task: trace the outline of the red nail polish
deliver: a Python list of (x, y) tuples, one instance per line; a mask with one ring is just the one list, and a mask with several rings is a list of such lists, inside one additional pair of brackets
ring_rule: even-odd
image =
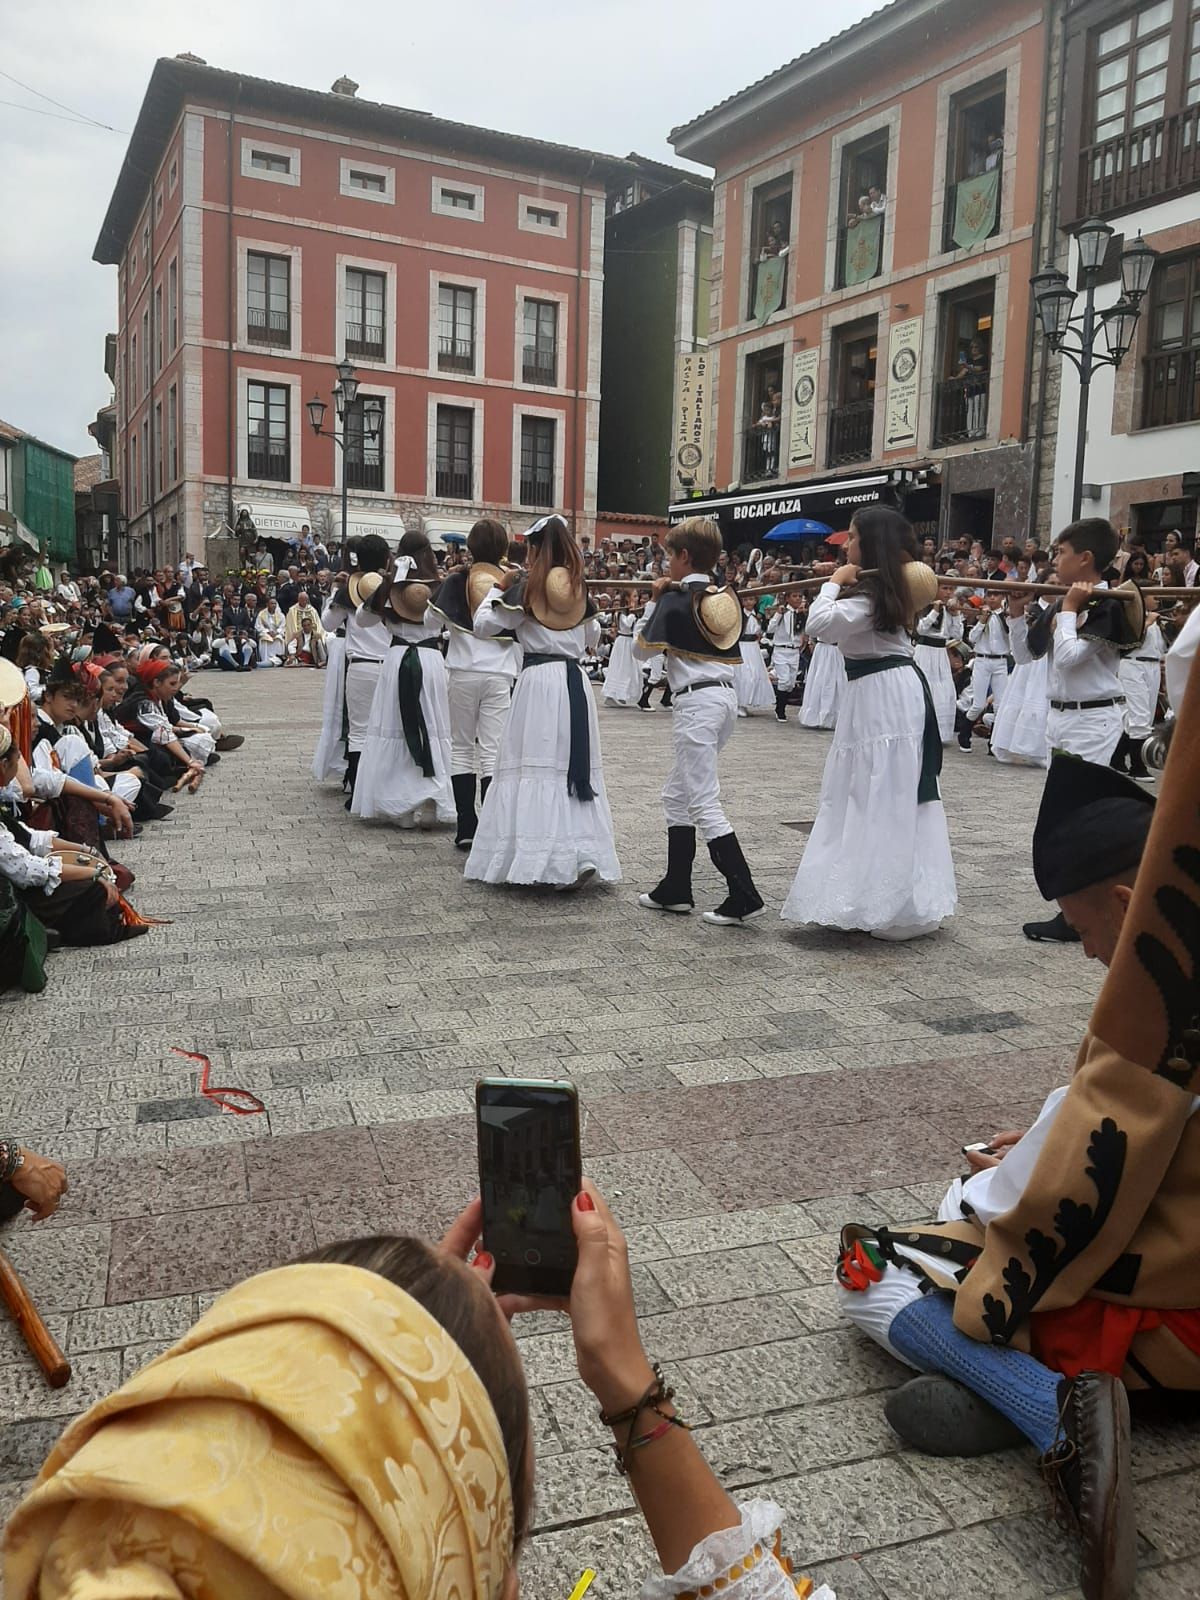
[(594, 1203), (590, 1195), (585, 1192), (581, 1192), (577, 1201), (578, 1209), (582, 1212), (592, 1212), (595, 1208)]
[(481, 1251), (475, 1255), (473, 1265), (481, 1270), (490, 1270), (493, 1265), (493, 1258), (489, 1252)]

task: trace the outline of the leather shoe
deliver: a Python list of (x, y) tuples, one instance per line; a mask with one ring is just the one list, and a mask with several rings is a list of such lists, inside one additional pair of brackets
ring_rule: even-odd
[(1025, 937), (1032, 942), (1048, 942), (1069, 943), (1080, 942), (1080, 934), (1066, 921), (1065, 917), (1060, 911), (1055, 917), (1045, 921), (1025, 923), (1022, 930)]
[(1085, 1600), (1126, 1600), (1134, 1594), (1136, 1578), (1136, 1525), (1132, 1495), (1129, 1406), (1124, 1386), (1109, 1374), (1088, 1372), (1059, 1385), (1062, 1440), (1040, 1459), (1042, 1470), (1055, 1495), (1056, 1506), (1077, 1528), (1082, 1542), (1080, 1585)]
[(884, 1407), (887, 1422), (905, 1443), (929, 1455), (969, 1457), (980, 1456), (1022, 1444), (1026, 1438), (1014, 1424), (964, 1385), (942, 1375), (928, 1374), (912, 1379), (887, 1396)]
[(218, 752), (229, 752), (239, 748), (245, 743), (245, 736), (222, 733), (215, 742), (215, 747)]

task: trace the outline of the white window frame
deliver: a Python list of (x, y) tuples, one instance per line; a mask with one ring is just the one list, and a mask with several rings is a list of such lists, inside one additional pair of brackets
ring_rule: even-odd
[[(567, 208), (566, 201), (538, 195), (522, 194), (518, 194), (518, 230), (561, 238), (567, 237)], [(552, 225), (535, 220), (530, 215), (530, 208), (545, 209), (555, 209), (558, 213), (559, 221)]]
[[(241, 175), (247, 178), (297, 187), (301, 184), (301, 151), (299, 147), (278, 145), (253, 137), (243, 137), (241, 143)], [(266, 154), (290, 158), (291, 164), (288, 173), (269, 172), (255, 168), (252, 163), (254, 151), (260, 151)]]
[[(564, 506), (565, 470), (566, 410), (558, 407), (542, 407), (520, 403), (513, 407), (513, 440), (511, 502), (514, 507), (531, 511), (540, 510), (542, 514)], [(523, 506), (520, 497), (521, 457), (521, 423), (525, 417), (552, 420), (556, 421), (554, 472), (554, 500), (551, 508), (538, 508)]]
[[(301, 440), (302, 383), (300, 378), (289, 373), (271, 369), (239, 368), (237, 375), (237, 481), (244, 486), (269, 490), (284, 487), (297, 488), (302, 481), (300, 456)], [(250, 478), (248, 471), (248, 387), (249, 383), (260, 383), (289, 388), (289, 476), (288, 480), (258, 480)]]
[[(392, 387), (360, 381), (356, 395), (356, 402), (370, 396), (375, 396), (384, 400), (383, 457), (384, 475), (382, 491), (353, 487), (348, 492), (353, 495), (378, 496), (395, 496), (395, 446), (397, 391)], [(335, 488), (340, 492), (342, 484), (345, 458), (344, 450), (335, 448)]]
[[(237, 243), (237, 306), (239, 346), (256, 354), (266, 353), (299, 355), (303, 349), (301, 337), (301, 291), (302, 247), (278, 242), (239, 236)], [(248, 340), (248, 257), (249, 253), (261, 253), (288, 258), (290, 262), (289, 287), (290, 341), (289, 346), (275, 345), (267, 346)]]
[(514, 341), (513, 387), (532, 394), (547, 394), (552, 391), (545, 385), (528, 384), (523, 380), (524, 308), (526, 301), (537, 300), (556, 303), (558, 307), (556, 372), (553, 388), (559, 390), (566, 388), (566, 367), (567, 333), (570, 299), (569, 293), (518, 284), (515, 293), (516, 299)]
[[(342, 196), (386, 204), (395, 204), (395, 167), (388, 165), (382, 165), (343, 156), (340, 160), (339, 192)], [(354, 171), (375, 177), (383, 177), (386, 186), (382, 192), (353, 186), (350, 176)]]
[[(427, 500), (459, 505), (477, 504), (485, 501), (483, 480), (484, 444), (484, 400), (480, 397), (472, 397), (454, 393), (431, 393), (427, 397), (427, 457), (426, 496)], [(463, 500), (438, 495), (436, 491), (437, 435), (437, 410), (442, 405), (453, 408), (470, 409), (474, 412), (472, 447), (472, 496)]]
[(169, 196), (174, 194), (178, 186), (178, 155), (172, 157), (168, 171), (168, 181), (167, 192)]
[(396, 364), (397, 278), (397, 263), (349, 255), (338, 254), (336, 258), (336, 299), (335, 310), (336, 352), (345, 353), (347, 306), (346, 275), (348, 269), (374, 272), (385, 276), (385, 341), (383, 358), (355, 355), (352, 359), (356, 365), (364, 365), (370, 368), (394, 368)]
[[(484, 219), (484, 186), (470, 182), (434, 174), (432, 178), (431, 207), (433, 214), (482, 223)], [(442, 193), (443, 189), (451, 189), (461, 193), (471, 193), (477, 202), (473, 210), (468, 210), (445, 202)]]
[[(429, 373), (438, 380), (462, 383), (475, 383), (483, 380), (486, 373), (486, 302), (487, 280), (431, 270), (429, 276), (430, 283), (429, 316)], [(438, 365), (439, 311), (439, 288), (442, 284), (473, 289), (476, 294), (476, 310), (475, 339), (476, 357), (475, 370), (471, 373), (457, 373), (440, 370)]]
[[(828, 202), (824, 295), (864, 293), (878, 279), (890, 280), (893, 269), (893, 255), (897, 213), (896, 194), (899, 166), (899, 144), (901, 132), (901, 107), (897, 104), (866, 117), (834, 133), (830, 149), (830, 190)], [(886, 130), (888, 134), (888, 155), (886, 181), (886, 206), (880, 256), (880, 272), (865, 284), (837, 287), (838, 265), (837, 259), (840, 228), (844, 219), (841, 188), (844, 149), (868, 136)]]

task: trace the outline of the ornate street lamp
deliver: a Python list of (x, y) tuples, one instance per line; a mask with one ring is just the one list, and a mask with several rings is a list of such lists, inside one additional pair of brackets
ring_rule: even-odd
[(314, 435), (330, 438), (342, 452), (342, 507), (341, 528), (343, 547), (347, 540), (348, 510), (348, 477), (345, 458), (348, 441), (360, 446), (366, 440), (375, 441), (379, 436), (383, 422), (383, 403), (376, 397), (364, 397), (361, 428), (350, 426), (349, 413), (357, 397), (359, 382), (352, 364), (344, 357), (335, 367), (337, 379), (332, 389), (336, 413), (341, 427), (335, 430), (325, 430), (323, 424), (328, 405), (316, 395), (305, 405)]
[[(1095, 289), (1114, 229), (1099, 219), (1087, 219), (1075, 232), (1079, 264), (1077, 288), (1071, 289), (1066, 275), (1051, 265), (1031, 278), (1038, 319), (1048, 344), (1076, 367), (1080, 382), (1072, 497), (1072, 521), (1080, 516), (1091, 377), (1094, 369), (1105, 364), (1117, 368), (1133, 343), (1142, 301), (1150, 283), (1157, 254), (1140, 237), (1121, 253), (1122, 298), (1108, 311), (1095, 312)], [(1103, 329), (1106, 354), (1097, 349), (1097, 334)], [(1084, 296), (1082, 312), (1076, 314), (1074, 309), (1079, 290)]]

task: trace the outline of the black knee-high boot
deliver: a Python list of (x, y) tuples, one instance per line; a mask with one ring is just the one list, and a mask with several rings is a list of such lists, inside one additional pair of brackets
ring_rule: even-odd
[(655, 908), (685, 914), (693, 907), (692, 874), (696, 844), (695, 828), (687, 825), (668, 826), (668, 860), (666, 873), (654, 889), (639, 896), (639, 904), (648, 909)]
[(775, 712), (777, 719), (782, 722), (786, 722), (786, 710), (789, 698), (790, 691), (784, 691), (776, 690), (775, 697)]
[(1128, 773), (1131, 757), (1131, 742), (1127, 733), (1123, 731), (1109, 762), (1110, 767), (1122, 773)]
[(492, 781), (491, 775), (480, 777), (480, 806), (482, 809), (482, 805)]
[(347, 754), (347, 768), (343, 786), (348, 792), (345, 804), (345, 809), (348, 813), (352, 807), (361, 752), (352, 751)]
[(638, 707), (640, 710), (647, 711), (651, 710), (650, 703), (651, 685), (648, 676), (644, 678), (644, 685), (642, 694), (638, 702)]
[(477, 821), (475, 806), (476, 777), (473, 773), (453, 773), (451, 779), (457, 815), (457, 826), (455, 840), (456, 848), (468, 850), (476, 833)]
[(736, 834), (731, 832), (708, 842), (709, 855), (717, 869), (726, 880), (729, 892), (725, 900), (713, 911), (704, 913), (704, 920), (719, 925), (731, 925), (741, 923), (763, 910), (764, 903), (756, 888)]
[(668, 683), (664, 679), (664, 691), (660, 703), (662, 709), (671, 709), (673, 702), (672, 692)]

